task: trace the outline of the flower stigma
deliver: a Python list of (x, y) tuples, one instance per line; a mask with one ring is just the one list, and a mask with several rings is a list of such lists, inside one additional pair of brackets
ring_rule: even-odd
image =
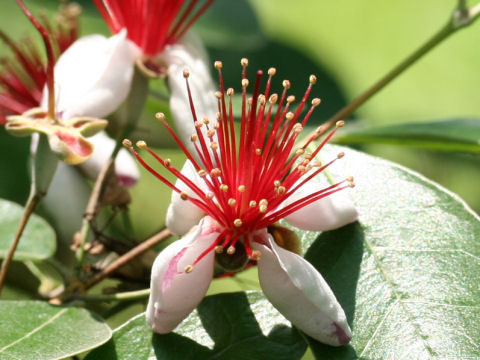
[[(260, 251), (252, 250), (251, 241), (263, 244), (265, 238), (260, 232), (285, 217), (325, 197), (354, 185), (353, 177), (348, 177), (327, 187), (319, 188), (302, 197), (291, 197), (309, 182), (343, 156), (343, 152), (325, 163), (316, 160), (317, 155), (339, 128), (344, 126), (344, 121), (338, 121), (334, 129), (327, 133), (327, 128), (320, 126), (296, 147), (296, 142), (315, 109), (322, 102), (318, 97), (308, 101), (317, 79), (314, 75), (310, 75), (308, 86), (296, 108), (292, 108), (296, 98), (288, 93), (291, 84), (287, 79), (282, 82), (283, 91), (279, 94), (272, 93), (272, 80), (276, 73), (275, 67), (267, 71), (266, 83), (262, 91), (261, 84), (264, 73), (257, 70), (250, 97), (247, 91), (250, 85), (247, 75), (248, 59), (242, 59), (241, 97), (242, 101), (239, 128), (234, 125), (233, 97), (235, 90), (225, 87), (222, 73), (223, 63), (217, 60), (213, 65), (218, 72), (219, 89), (216, 93), (218, 111), (215, 119), (197, 119), (194, 97), (189, 84), (189, 71), (185, 70), (184, 75), (195, 132), (189, 137), (195, 148), (195, 153), (190, 152), (167, 122), (164, 113), (155, 114), (182, 150), (203, 182), (201, 187), (196, 180), (186, 176), (172, 164), (169, 159), (164, 159), (151, 150), (143, 140), (136, 143), (137, 147), (145, 150), (168, 171), (184, 183), (189, 189), (188, 193), (171, 182), (148, 164), (134, 148), (130, 140), (125, 139), (123, 143), (146, 169), (181, 196), (183, 200), (191, 202), (214, 220), (214, 231), (220, 234), (185, 270), (186, 274), (192, 272), (196, 264), (208, 253), (233, 255), (240, 249), (246, 253), (248, 259), (258, 261), (261, 256)], [(318, 143), (313, 142), (322, 136), (326, 136)]]

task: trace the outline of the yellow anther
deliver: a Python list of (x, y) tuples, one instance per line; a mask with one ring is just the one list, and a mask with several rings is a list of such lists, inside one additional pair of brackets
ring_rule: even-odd
[(302, 132), (303, 130), (303, 126), (301, 124), (297, 123), (298, 124), (295, 124), (293, 129), (296, 134), (297, 132), (297, 134)]
[(268, 205), (268, 201), (265, 199), (261, 199), (259, 202), (260, 205), (264, 205), (266, 206)]
[(171, 159), (168, 158), (164, 160), (164, 164), (166, 167), (170, 167), (172, 162)]
[(345, 152), (341, 152), (337, 154), (337, 158), (339, 159), (343, 158), (345, 154), (343, 153)]
[(205, 196), (208, 200), (212, 200), (214, 197), (214, 193), (212, 192), (207, 192), (205, 195)]
[(241, 193), (245, 192), (246, 188), (245, 185), (239, 185), (238, 187), (238, 191)]
[(189, 70), (188, 69), (184, 69), (183, 74), (184, 78), (188, 78), (190, 74)]
[(190, 137), (191, 142), (193, 142), (197, 141), (198, 137), (196, 134), (192, 134)]
[(215, 61), (214, 63), (214, 67), (217, 69), (221, 69), (223, 67), (223, 63), (220, 61)]
[(186, 192), (181, 192), (180, 195), (181, 199), (184, 200), (188, 200), (189, 196)]
[(262, 153), (262, 149), (258, 148), (256, 149), (255, 150), (255, 154), (257, 155), (261, 155)]
[(187, 273), (191, 273), (193, 270), (194, 269), (192, 265), (187, 265), (184, 270), (186, 274)]
[(242, 58), (240, 62), (243, 67), (244, 67), (248, 66), (249, 62), (247, 58)]
[(294, 97), (296, 96), (291, 95), (287, 97), (287, 102), (290, 103), (294, 102), (296, 98)]
[(232, 88), (228, 88), (227, 91), (227, 95), (229, 96), (233, 96), (234, 94), (234, 89)]
[(311, 160), (312, 158), (312, 154), (308, 153), (306, 153), (305, 152), (304, 157), (306, 160)]
[(344, 120), (340, 120), (336, 122), (336, 127), (343, 127), (345, 125), (345, 121)]
[(246, 87), (244, 88), (248, 87), (249, 84), (249, 80), (247, 79), (242, 79), (241, 83), (242, 87)]
[(313, 98), (311, 102), (312, 106), (316, 107), (317, 106), (321, 104), (321, 99), (319, 98)]
[(227, 254), (232, 255), (236, 252), (236, 250), (234, 246), (229, 246), (227, 249)]
[(294, 117), (294, 113), (292, 112), (287, 112), (286, 117), (285, 115), (286, 119), (286, 120), (291, 121)]
[(351, 188), (355, 187), (355, 183), (351, 182), (347, 185)]
[(194, 126), (198, 128), (200, 128), (204, 125), (203, 124), (202, 122), (197, 120), (197, 121), (194, 122)]
[(222, 97), (222, 93), (220, 91), (216, 91), (215, 94), (215, 96), (218, 98), (216, 99), (221, 99)]
[(136, 142), (136, 146), (142, 149), (146, 148), (147, 146), (146, 142), (142, 140)]
[(210, 175), (213, 177), (217, 177), (221, 175), (221, 170), (219, 168), (215, 168), (210, 171)]
[(303, 173), (306, 172), (306, 167), (303, 165), (299, 165), (297, 168), (299, 172)]
[(296, 150), (296, 154), (299, 155), (300, 155), (304, 154), (305, 150), (303, 148), (299, 148)]
[(268, 75), (271, 76), (275, 75), (276, 73), (276, 68), (271, 67), (271, 68), (268, 69)]
[(278, 96), (277, 94), (273, 94), (269, 97), (269, 101), (271, 104), (275, 104), (278, 100)]
[(209, 129), (207, 133), (207, 135), (209, 138), (213, 138), (213, 137), (215, 134), (215, 130), (213, 129)]
[(232, 198), (231, 198), (229, 199), (228, 200), (228, 205), (232, 207), (236, 205), (236, 199)]
[(283, 80), (282, 85), (285, 89), (289, 89), (291, 85), (290, 81), (288, 80)]
[(198, 171), (198, 175), (201, 177), (205, 177), (207, 174), (205, 170), (201, 169)]
[(284, 194), (286, 192), (286, 188), (283, 186), (279, 186), (276, 190), (276, 192), (280, 195)]
[(257, 202), (253, 200), (252, 199), (249, 203), (249, 205), (252, 209), (253, 208), (257, 206)]
[(155, 117), (159, 120), (165, 120), (165, 114), (161, 112), (159, 112), (155, 114)]
[(314, 167), (321, 167), (322, 166), (322, 162), (320, 161), (315, 161), (313, 164)]
[(275, 180), (274, 182), (274, 186), (277, 187), (278, 187), (282, 184), (281, 183), (279, 180)]
[(262, 213), (266, 213), (266, 212), (268, 208), (268, 207), (264, 205), (260, 205), (259, 208), (259, 212)]
[(243, 224), (241, 219), (237, 218), (238, 219), (235, 219), (233, 223), (235, 227), (241, 227)]
[(317, 80), (317, 77), (314, 75), (310, 75), (309, 80), (310, 84), (315, 84)]
[(207, 117), (203, 117), (202, 120), (204, 124), (209, 124), (210, 122), (210, 121)]
[(126, 148), (131, 148), (132, 146), (132, 142), (128, 139), (124, 139), (122, 142), (123, 146), (128, 147)]
[(217, 150), (218, 148), (218, 144), (214, 142), (213, 141), (210, 145), (210, 148), (213, 150)]
[(215, 251), (218, 255), (219, 254), (223, 253), (224, 249), (222, 246), (219, 245), (215, 247)]
[(353, 182), (354, 180), (353, 176), (349, 176), (345, 179), (349, 182)]
[(220, 186), (220, 190), (224, 192), (227, 192), (229, 188), (228, 185), (224, 184), (221, 184)]
[(261, 256), (261, 252), (257, 250), (253, 250), (255, 251), (252, 251), (251, 259), (256, 261), (260, 260)]
[(266, 101), (265, 96), (262, 94), (261, 93), (258, 97), (258, 101), (261, 105), (265, 105)]

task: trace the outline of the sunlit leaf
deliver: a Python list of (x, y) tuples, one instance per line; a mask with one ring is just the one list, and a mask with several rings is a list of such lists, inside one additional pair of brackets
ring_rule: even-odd
[(45, 302), (35, 301), (1, 301), (0, 306), (1, 319), (0, 324), (0, 360), (25, 359), (37, 360), (60, 359), (80, 353), (101, 345), (111, 338), (111, 330), (101, 319), (84, 309), (73, 307), (59, 307), (50, 305)]

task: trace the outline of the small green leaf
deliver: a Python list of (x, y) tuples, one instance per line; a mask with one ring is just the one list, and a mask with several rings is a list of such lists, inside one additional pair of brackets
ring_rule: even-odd
[(154, 356), (158, 359), (166, 360), (171, 359), (226, 359), (230, 360), (241, 359), (289, 360), (294, 359), (299, 359), (306, 350), (306, 344), (298, 332), (290, 327), (290, 323), (280, 314), (273, 307), (263, 296), (261, 292), (252, 291), (247, 293), (236, 293), (222, 294), (206, 297), (196, 310), (172, 333), (165, 335), (154, 334), (146, 322), (144, 314), (138, 315), (119, 328), (115, 330), (112, 340), (100, 348), (93, 351), (87, 356), (86, 360), (115, 359), (147, 359)]
[(345, 152), (345, 157), (333, 167), (334, 176), (354, 175), (356, 187), (347, 193), (353, 197), (360, 215), (360, 222), (319, 235), (312, 232), (302, 232), (303, 247), (308, 249), (305, 257), (321, 272), (345, 310), (354, 335), (350, 344), (339, 348), (328, 347), (309, 338), (309, 343), (317, 359), (341, 360), (360, 359), (476, 359), (480, 357), (480, 283), (480, 218), (458, 197), (420, 175), (398, 165), (347, 148), (329, 147), (322, 157), (327, 160), (340, 150)]
[[(56, 250), (56, 237), (54, 231), (45, 220), (37, 215), (33, 214), (28, 223), (20, 241), (14, 256), (14, 260), (40, 260), (52, 257)], [(0, 198), (0, 258), (4, 258), (17, 231), (24, 211), (23, 207), (15, 203)]]
[(109, 340), (111, 336), (111, 329), (100, 318), (84, 309), (73, 307), (59, 307), (50, 305), (44, 302), (36, 301), (1, 301), (0, 306), (1, 319), (0, 324), (0, 360), (25, 359), (33, 360), (62, 359), (89, 350), (102, 344)]
[(352, 144), (375, 143), (394, 144), (443, 151), (456, 151), (463, 152), (480, 153), (480, 119), (454, 119), (456, 120), (437, 121), (417, 123), (408, 123), (388, 126), (374, 127), (343, 132), (336, 138), (336, 142), (342, 144)]

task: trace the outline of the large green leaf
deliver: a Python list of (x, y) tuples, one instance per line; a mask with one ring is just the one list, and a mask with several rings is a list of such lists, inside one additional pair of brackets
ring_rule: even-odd
[(196, 310), (172, 333), (165, 335), (155, 335), (146, 323), (144, 314), (138, 315), (116, 330), (111, 341), (90, 353), (85, 360), (115, 359), (119, 360), (128, 359), (140, 360), (154, 358), (165, 360), (190, 359), (226, 359), (230, 360), (241, 359), (289, 360), (294, 359), (299, 359), (305, 351), (307, 345), (298, 332), (290, 327), (289, 322), (273, 308), (260, 292), (253, 291), (246, 293), (237, 293), (223, 294), (206, 297)]
[(373, 127), (351, 131), (345, 131), (336, 139), (336, 143), (349, 144), (378, 143), (393, 144), (444, 151), (456, 151), (476, 153), (480, 153), (480, 119), (453, 119), (455, 120), (438, 121), (415, 123), (409, 123), (386, 126)]
[(59, 307), (50, 305), (44, 302), (36, 301), (1, 301), (0, 306), (1, 319), (0, 324), (0, 360), (20, 359), (39, 360), (60, 359), (80, 353), (101, 345), (111, 338), (111, 329), (98, 317), (84, 309), (73, 307)]
[[(14, 256), (15, 260), (39, 260), (52, 257), (56, 250), (56, 239), (54, 231), (47, 222), (37, 215), (33, 214), (30, 219), (24, 231)], [(14, 238), (23, 215), (23, 207), (15, 203), (6, 200), (0, 199), (0, 258), (4, 257), (8, 251), (10, 245)]]
[[(334, 174), (354, 175), (357, 186), (351, 192), (360, 213), (360, 222), (319, 235), (307, 232), (302, 235), (304, 248), (309, 248), (306, 257), (324, 276), (344, 308), (354, 333), (351, 344), (340, 348), (329, 347), (310, 339), (312, 349), (318, 359), (475, 359), (480, 358), (480, 284), (480, 218), (459, 198), (438, 185), (403, 167), (349, 149), (341, 148), (347, 155), (334, 169)], [(329, 147), (338, 152), (338, 147)]]

